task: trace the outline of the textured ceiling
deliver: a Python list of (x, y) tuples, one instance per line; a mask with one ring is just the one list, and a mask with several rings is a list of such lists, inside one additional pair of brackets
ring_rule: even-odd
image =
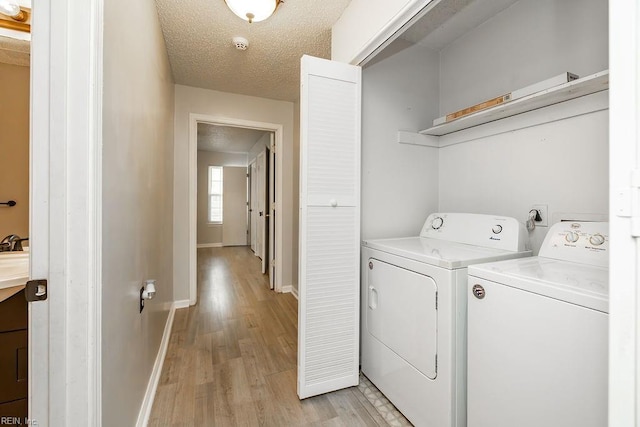
[[(175, 81), (178, 84), (280, 100), (293, 101), (299, 99), (299, 79), (300, 57), (305, 54), (326, 58), (330, 57), (330, 42), (331, 28), (351, 0), (285, 0), (270, 18), (264, 21), (250, 24), (233, 14), (222, 0), (156, 0), (160, 20)], [(244, 36), (250, 42), (247, 51), (238, 51), (232, 43), (233, 36)]]
[(214, 125), (199, 123), (197, 130), (197, 140), (198, 150), (232, 153), (247, 153), (266, 132), (259, 130), (234, 127)]

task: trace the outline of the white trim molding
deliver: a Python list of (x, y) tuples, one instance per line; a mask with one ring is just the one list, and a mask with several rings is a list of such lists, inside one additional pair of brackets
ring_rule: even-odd
[(146, 427), (148, 424), (162, 371), (163, 366), (166, 356), (171, 334), (176, 309), (185, 308), (189, 306), (189, 300), (175, 301), (171, 305), (165, 326), (161, 342), (154, 364), (153, 368), (142, 403), (136, 425), (136, 427)]
[[(197, 301), (197, 252), (197, 128), (198, 122), (216, 125), (247, 128), (274, 132), (276, 147), (283, 147), (283, 124), (259, 122), (240, 119), (190, 113), (189, 118), (189, 203), (188, 207), (189, 219), (189, 248), (188, 252), (189, 274), (189, 297), (190, 305), (195, 305)], [(282, 292), (282, 282), (281, 284), (283, 253), (283, 226), (282, 215), (278, 214), (276, 218), (276, 259), (275, 274), (276, 280), (274, 287), (276, 292)], [(283, 172), (282, 167), (277, 167), (275, 181), (276, 189), (276, 212), (282, 212), (283, 203), (282, 199), (283, 189)]]
[(298, 289), (292, 286), (291, 288), (291, 292), (292, 294), (296, 299), (297, 300), (299, 299), (298, 290)]
[(52, 0), (48, 2), (35, 2), (33, 6), (31, 65), (30, 222), (31, 278), (46, 278), (49, 282), (48, 300), (29, 304), (29, 418), (41, 425), (101, 425), (101, 348), (102, 172), (102, 138), (103, 0), (74, 1), (70, 0)]
[(188, 308), (190, 305), (190, 301), (188, 300), (178, 300), (173, 302), (173, 308), (177, 309)]

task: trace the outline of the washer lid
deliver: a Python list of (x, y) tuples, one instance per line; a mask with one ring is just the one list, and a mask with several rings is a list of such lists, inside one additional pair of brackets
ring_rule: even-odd
[(464, 268), (471, 264), (509, 259), (531, 255), (531, 251), (524, 251), (520, 252), (489, 248), (442, 240), (420, 237), (410, 237), (408, 238), (386, 239), (363, 241), (363, 246), (382, 251), (402, 257), (448, 269)]
[(470, 266), (468, 270), (470, 284), (474, 277), (488, 280), (498, 283), (596, 310), (608, 313), (609, 288), (608, 269), (603, 267), (539, 257), (532, 257), (521, 259), (511, 260)]

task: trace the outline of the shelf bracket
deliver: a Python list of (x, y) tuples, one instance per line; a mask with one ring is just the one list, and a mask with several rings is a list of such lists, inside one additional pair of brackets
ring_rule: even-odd
[(402, 144), (417, 145), (440, 148), (439, 137), (432, 136), (420, 134), (416, 132), (404, 131), (397, 131), (397, 142)]

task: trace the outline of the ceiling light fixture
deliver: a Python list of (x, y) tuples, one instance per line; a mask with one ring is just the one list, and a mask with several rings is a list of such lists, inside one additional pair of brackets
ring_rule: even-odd
[(249, 22), (250, 23), (263, 21), (271, 16), (281, 2), (281, 0), (225, 0), (226, 3), (230, 10), (239, 17)]
[(16, 21), (23, 22), (27, 20), (27, 14), (22, 10), (21, 10), (20, 6), (17, 2), (13, 1), (5, 0), (0, 0), (0, 13), (10, 17)]

